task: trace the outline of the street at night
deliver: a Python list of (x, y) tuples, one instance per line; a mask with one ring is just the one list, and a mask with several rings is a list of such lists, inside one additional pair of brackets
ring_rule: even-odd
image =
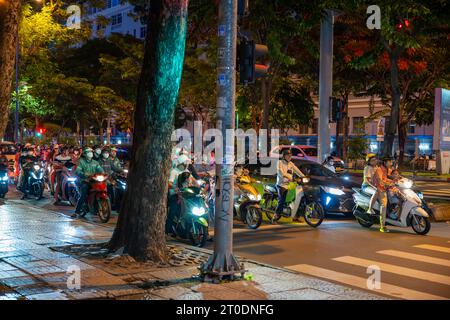
[[(424, 318), (450, 300), (450, 2), (422, 0), (369, 1), (251, 0), (0, 0), (0, 301), (0, 309), (9, 302), (18, 310), (30, 300), (48, 301), (63, 300), (68, 309), (87, 300), (107, 300), (105, 307), (95, 308), (106, 319), (118, 309), (136, 313), (141, 311), (121, 305), (137, 299), (146, 312), (156, 310), (171, 318), (233, 318), (284, 319), (296, 312), (310, 310), (325, 316), (380, 314), (396, 309)], [(44, 311), (57, 315), (52, 306)]]

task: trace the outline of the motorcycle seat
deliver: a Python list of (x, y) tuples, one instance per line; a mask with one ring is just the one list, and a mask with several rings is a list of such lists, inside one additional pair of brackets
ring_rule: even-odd
[(265, 191), (272, 193), (277, 193), (277, 190), (276, 185), (265, 185), (264, 190), (265, 188)]

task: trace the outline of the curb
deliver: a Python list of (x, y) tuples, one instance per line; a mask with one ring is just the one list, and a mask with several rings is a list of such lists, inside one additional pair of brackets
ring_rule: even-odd
[[(404, 176), (411, 179), (414, 181), (419, 181), (440, 182), (450, 182), (450, 178), (442, 178), (432, 177), (408, 176)], [(352, 176), (361, 177), (364, 175), (362, 173), (348, 172), (347, 174)]]

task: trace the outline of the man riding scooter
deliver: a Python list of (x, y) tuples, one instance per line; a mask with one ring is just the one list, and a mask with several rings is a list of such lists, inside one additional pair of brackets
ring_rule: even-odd
[(93, 159), (94, 156), (92, 148), (87, 147), (83, 149), (83, 153), (81, 157), (75, 172), (79, 179), (80, 187), (80, 198), (77, 204), (75, 212), (71, 217), (74, 218), (78, 217), (86, 201), (89, 190), (89, 185), (88, 181), (89, 177), (97, 173), (103, 173), (104, 171), (99, 163)]
[[(171, 170), (169, 179), (169, 183), (168, 210), (168, 214), (166, 222), (166, 232), (171, 234), (172, 230), (172, 226), (174, 219), (181, 216), (182, 199), (178, 185), (178, 177), (184, 172), (188, 172), (188, 166), (191, 160), (185, 155), (180, 155), (175, 160), (175, 167)], [(185, 181), (187, 185), (193, 185), (197, 187), (200, 187), (191, 174), (189, 181)]]
[(34, 154), (34, 150), (30, 148), (26, 148), (22, 150), (22, 151), (18, 161), (19, 163), (19, 168), (20, 172), (18, 180), (17, 189), (21, 191), (23, 191), (24, 183), (25, 182), (28, 176), (29, 172), (29, 164), (34, 162), (38, 160), (35, 156)]
[[(106, 174), (110, 177), (111, 177), (113, 173), (122, 174), (123, 174), (123, 170), (121, 166), (120, 167), (120, 162), (117, 158), (113, 159), (111, 157), (111, 149), (108, 147), (104, 147), (99, 162), (103, 169)], [(112, 184), (108, 182), (108, 195), (112, 203), (114, 203), (114, 189)]]
[[(293, 173), (300, 177), (304, 177), (304, 174), (291, 162), (292, 154), (291, 149), (285, 149), (282, 153), (282, 159), (278, 161), (277, 170), (277, 181), (276, 186), (278, 193), (278, 204), (276, 209), (276, 213), (272, 219), (272, 223), (276, 223), (277, 219), (282, 213), (285, 202), (288, 189), (289, 182), (293, 181)], [(301, 197), (296, 194), (296, 201), (300, 201)], [(299, 221), (297, 217), (294, 217), (294, 221)]]
[(376, 197), (379, 202), (380, 206), (380, 232), (385, 233), (390, 231), (385, 227), (387, 211), (388, 201), (388, 189), (393, 187), (394, 181), (388, 178), (391, 175), (393, 163), (393, 158), (390, 156), (385, 156), (382, 160), (382, 164), (376, 169), (375, 174), (373, 178), (373, 183), (377, 190), (377, 195)]

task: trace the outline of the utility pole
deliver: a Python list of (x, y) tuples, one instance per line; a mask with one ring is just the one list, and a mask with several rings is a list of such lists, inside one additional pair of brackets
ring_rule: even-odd
[[(232, 247), (233, 243), (233, 235), (232, 231), (233, 223), (234, 181), (234, 138), (235, 120), (236, 54), (237, 28), (237, 0), (222, 0), (219, 5), (218, 46), (218, 64), (217, 69), (218, 77), (217, 90), (218, 94), (217, 101), (217, 129), (221, 130), (223, 142), (221, 160), (216, 154), (216, 175), (217, 179), (216, 186), (214, 253), (210, 257), (206, 264), (202, 264), (200, 268), (204, 281), (219, 281), (223, 279), (234, 279), (236, 274), (244, 275), (244, 266), (238, 262), (233, 253)], [(233, 130), (232, 141), (227, 141), (227, 132)]]
[(16, 74), (15, 82), (16, 101), (15, 112), (14, 133), (14, 139), (15, 143), (20, 143), (19, 122), (19, 32), (17, 27), (16, 53), (15, 61), (16, 63)]
[(333, 34), (334, 14), (332, 10), (326, 10), (326, 14), (321, 23), (320, 38), (320, 63), (319, 86), (319, 122), (318, 120), (319, 129), (318, 150), (320, 162), (324, 161), (326, 156), (330, 155), (330, 127), (329, 123), (330, 111), (330, 98), (332, 94), (332, 80), (333, 58)]

